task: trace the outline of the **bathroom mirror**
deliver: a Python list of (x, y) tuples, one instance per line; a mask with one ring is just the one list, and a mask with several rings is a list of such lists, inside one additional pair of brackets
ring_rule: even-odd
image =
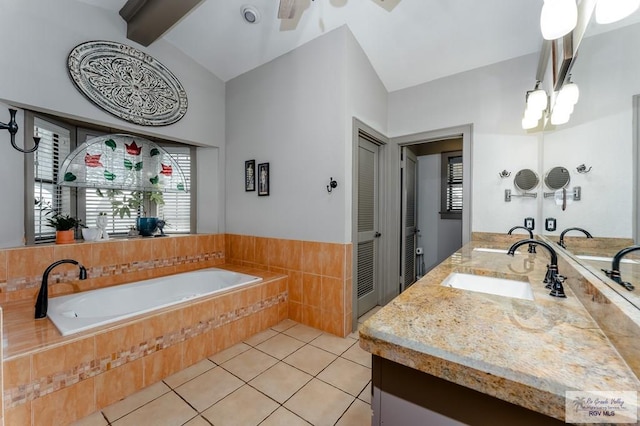
[(530, 169), (522, 169), (515, 174), (514, 181), (514, 186), (521, 192), (525, 193), (530, 191), (536, 188), (539, 183), (539, 179), (538, 174), (534, 171)]
[(547, 188), (554, 191), (557, 190), (562, 189), (567, 187), (570, 181), (570, 176), (569, 172), (565, 167), (557, 166), (550, 169), (545, 175), (544, 181)]

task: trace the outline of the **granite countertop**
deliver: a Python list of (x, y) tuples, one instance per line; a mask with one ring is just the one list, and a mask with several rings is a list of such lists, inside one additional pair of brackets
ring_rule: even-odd
[[(521, 246), (514, 258), (505, 254), (476, 251), (473, 247), (489, 247), (488, 242), (472, 242), (463, 247), (367, 320), (360, 328), (360, 346), (370, 353), (561, 420), (565, 418), (565, 390), (621, 390), (640, 391), (640, 382), (565, 282), (566, 299), (552, 297), (542, 283), (549, 260), (548, 252), (538, 245), (536, 255), (526, 253), (527, 246)], [(455, 289), (439, 285), (453, 271), (530, 281), (534, 295), (533, 301)], [(495, 247), (508, 248), (512, 238)]]

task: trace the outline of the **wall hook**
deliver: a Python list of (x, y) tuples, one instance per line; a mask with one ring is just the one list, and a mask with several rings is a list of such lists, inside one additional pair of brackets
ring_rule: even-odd
[(333, 189), (337, 187), (337, 181), (334, 180), (333, 177), (330, 177), (330, 182), (328, 186), (327, 184), (327, 190), (330, 194), (331, 193)]
[(501, 172), (499, 172), (499, 177), (502, 178), (506, 178), (510, 176), (511, 174), (511, 172), (510, 172), (505, 169)]
[(585, 165), (586, 164), (582, 164), (578, 166), (577, 167), (576, 169), (578, 173), (585, 174), (590, 172), (592, 168), (591, 166), (587, 168)]
[(37, 150), (40, 141), (40, 137), (33, 137), (35, 145), (32, 149), (28, 150), (24, 150), (18, 147), (15, 142), (15, 135), (18, 130), (18, 126), (15, 120), (16, 110), (9, 108), (10, 116), (10, 121), (6, 124), (0, 122), (0, 130), (5, 129), (9, 131), (11, 140), (11, 145), (17, 150), (23, 153), (31, 153)]

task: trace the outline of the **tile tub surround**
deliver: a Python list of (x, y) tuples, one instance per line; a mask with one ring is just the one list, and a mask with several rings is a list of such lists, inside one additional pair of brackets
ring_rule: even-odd
[(49, 278), (51, 296), (87, 290), (215, 266), (225, 263), (224, 254), (225, 238), (224, 234), (200, 234), (198, 235), (173, 235), (161, 238), (112, 239), (107, 241), (91, 242), (80, 242), (64, 245), (49, 244), (0, 250), (0, 303), (22, 300), (34, 300), (40, 286), (44, 270), (54, 261), (66, 258), (75, 259), (86, 267), (88, 272), (88, 280), (78, 281), (78, 268), (73, 265), (60, 265), (53, 270)]
[(289, 318), (300, 323), (343, 337), (352, 332), (352, 244), (331, 243), (258, 237), (245, 235), (225, 234), (225, 248), (226, 262), (260, 268), (289, 275)]
[[(472, 251), (474, 247), (486, 247), (486, 241), (469, 243), (366, 321), (360, 328), (360, 343), (362, 348), (376, 355), (549, 416), (564, 420), (566, 390), (625, 390), (640, 391), (640, 383), (626, 362), (574, 293), (570, 282), (565, 283), (566, 299), (551, 298), (542, 283), (548, 258), (545, 248), (539, 249), (536, 255), (521, 254), (513, 258), (503, 254)], [(520, 300), (442, 287), (440, 283), (452, 272), (462, 269), (497, 277), (501, 274), (528, 276), (534, 292), (535, 301)]]
[(263, 277), (263, 282), (161, 310), (151, 314), (63, 338), (49, 320), (33, 320), (33, 301), (27, 300), (4, 304), (4, 385), (3, 392), (6, 424), (27, 425), (68, 424), (208, 357), (286, 319), (288, 314), (287, 301), (287, 277), (281, 274), (235, 265), (217, 265), (224, 268)]

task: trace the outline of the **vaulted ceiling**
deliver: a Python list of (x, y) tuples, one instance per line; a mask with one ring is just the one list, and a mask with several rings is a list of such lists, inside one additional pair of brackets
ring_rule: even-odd
[[(191, 12), (161, 36), (225, 81), (261, 65), (337, 27), (347, 25), (363, 49), (388, 91), (394, 91), (472, 69), (539, 51), (543, 42), (538, 23), (543, 0), (295, 0), (295, 13), (292, 20), (278, 20), (278, 0), (203, 0)], [(117, 14), (127, 0), (78, 0)], [(248, 24), (242, 19), (241, 8), (246, 5), (254, 6), (261, 15), (257, 24)], [(536, 75), (532, 69), (532, 80)]]

